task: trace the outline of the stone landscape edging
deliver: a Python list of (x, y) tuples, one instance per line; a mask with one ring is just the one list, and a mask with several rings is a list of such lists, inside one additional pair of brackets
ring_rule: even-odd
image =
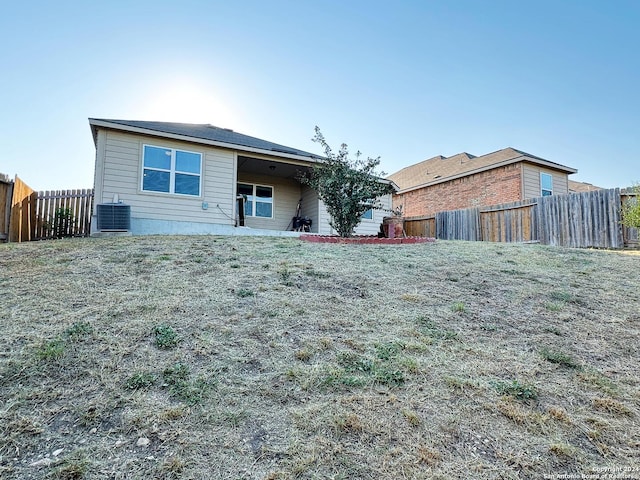
[(410, 237), (388, 238), (380, 238), (376, 236), (357, 236), (345, 238), (334, 235), (301, 235), (299, 238), (300, 240), (312, 243), (328, 243), (351, 244), (379, 244), (383, 245), (398, 244), (407, 244), (430, 243), (435, 242), (435, 238), (427, 237)]

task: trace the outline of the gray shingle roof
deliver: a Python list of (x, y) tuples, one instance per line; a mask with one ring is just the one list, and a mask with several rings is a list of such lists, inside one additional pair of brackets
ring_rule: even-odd
[(313, 158), (321, 158), (320, 156), (312, 153), (235, 132), (229, 129), (221, 128), (208, 124), (196, 124), (165, 122), (104, 119), (95, 119), (89, 118), (90, 122), (93, 121), (108, 122), (113, 124), (144, 129), (160, 133), (165, 133), (224, 143), (280, 153), (284, 153), (289, 154)]

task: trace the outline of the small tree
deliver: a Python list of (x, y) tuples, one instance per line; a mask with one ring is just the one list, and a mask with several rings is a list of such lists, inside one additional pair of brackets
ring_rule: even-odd
[(320, 144), (324, 150), (326, 158), (314, 166), (310, 173), (301, 177), (301, 181), (313, 188), (324, 203), (331, 218), (330, 225), (342, 237), (350, 237), (361, 220), (362, 215), (369, 209), (382, 207), (378, 197), (394, 192), (392, 186), (380, 178), (385, 174), (376, 170), (380, 163), (380, 157), (363, 159), (359, 150), (354, 160), (350, 159), (347, 145), (343, 143), (336, 155), (327, 143), (318, 126), (316, 126), (313, 141)]
[(627, 227), (640, 228), (640, 183), (631, 189), (635, 197), (630, 197), (622, 206), (622, 223)]
[(61, 207), (56, 209), (53, 219), (46, 225), (51, 229), (51, 233), (54, 238), (58, 239), (72, 236), (72, 227), (75, 221), (72, 209)]

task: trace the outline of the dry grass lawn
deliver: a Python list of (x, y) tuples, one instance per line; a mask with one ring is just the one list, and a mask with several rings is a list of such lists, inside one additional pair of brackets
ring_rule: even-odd
[(8, 479), (143, 479), (288, 479), (293, 478), (342, 479), (496, 479), (541, 478), (545, 475), (619, 473), (618, 478), (640, 478), (640, 279), (640, 255), (636, 252), (588, 251), (537, 246), (455, 242), (394, 246), (311, 244), (284, 238), (146, 237), (107, 239), (80, 239), (0, 246), (0, 477)]

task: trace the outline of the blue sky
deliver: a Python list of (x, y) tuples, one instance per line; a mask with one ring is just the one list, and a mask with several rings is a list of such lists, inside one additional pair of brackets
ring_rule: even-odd
[(317, 124), (331, 145), (347, 142), (352, 150), (382, 158), (381, 168), (388, 173), (438, 154), (449, 156), (463, 151), (479, 155), (510, 146), (580, 170), (572, 178), (606, 187), (625, 186), (640, 181), (640, 27), (640, 1), (605, 0), (467, 1), (304, 1), (145, 1), (61, 2), (15, 2), (3, 6), (0, 22), (0, 146), (0, 172), (19, 176), (37, 190), (92, 187), (95, 152), (87, 117), (209, 123), (301, 149), (322, 153), (310, 139)]

